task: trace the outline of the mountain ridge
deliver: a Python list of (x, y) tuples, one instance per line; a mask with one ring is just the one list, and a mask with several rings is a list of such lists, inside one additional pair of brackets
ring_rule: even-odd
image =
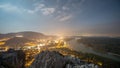
[(43, 34), (43, 33), (34, 32), (30, 31), (24, 31), (22, 32), (10, 33), (4, 34), (0, 34), (0, 39), (6, 38), (10, 38), (15, 37), (20, 35), (26, 38), (33, 39), (34, 38), (38, 39), (39, 38), (46, 38), (48, 36)]

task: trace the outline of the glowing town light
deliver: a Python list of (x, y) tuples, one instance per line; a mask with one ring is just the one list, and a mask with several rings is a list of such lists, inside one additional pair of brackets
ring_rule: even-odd
[(55, 43), (58, 43), (60, 41), (56, 40), (55, 39)]
[(45, 46), (45, 44), (39, 44), (36, 46)]
[(37, 46), (37, 49), (40, 50), (40, 48), (41, 47)]
[(31, 49), (31, 47), (28, 47), (28, 49)]
[(16, 35), (16, 37), (23, 37), (23, 35)]
[(60, 37), (60, 39), (65, 39), (62, 37)]
[(4, 42), (0, 42), (0, 45), (4, 45), (6, 43)]

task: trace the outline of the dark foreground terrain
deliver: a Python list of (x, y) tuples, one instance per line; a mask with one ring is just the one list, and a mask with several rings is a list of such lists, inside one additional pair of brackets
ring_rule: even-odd
[(25, 52), (24, 52), (21, 50), (9, 50), (6, 52), (4, 52), (0, 53), (0, 68), (118, 68), (120, 67), (119, 62), (118, 62), (105, 58), (95, 55), (91, 54), (87, 54), (87, 53), (85, 54), (78, 52), (65, 48), (54, 48), (56, 49), (45, 50), (40, 52), (39, 54), (32, 58), (30, 56), (29, 58), (33, 59), (32, 65), (31, 63), (29, 67), (27, 67), (25, 66), (26, 62), (25, 57)]
[(32, 68), (98, 68), (98, 65), (96, 65), (92, 63), (88, 63), (81, 60), (77, 58), (69, 56), (64, 56), (58, 52), (54, 51), (42, 51), (40, 55), (39, 53), (38, 55), (35, 59), (31, 66), (29, 67)]
[[(45, 50), (47, 51), (42, 51), (41, 53), (37, 55), (33, 62), (30, 66), (30, 68), (77, 68), (75, 67), (80, 68), (99, 68), (99, 66), (95, 64), (91, 63), (88, 63), (79, 59), (80, 58), (76, 58), (71, 56), (65, 56), (56, 51), (51, 51)], [(11, 49), (12, 50), (6, 51), (8, 52), (1, 53), (0, 58), (0, 68), (25, 68), (25, 53), (23, 51), (19, 50), (16, 51)]]

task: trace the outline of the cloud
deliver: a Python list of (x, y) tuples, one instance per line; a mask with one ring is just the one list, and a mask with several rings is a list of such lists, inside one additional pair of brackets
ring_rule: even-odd
[(32, 14), (40, 11), (43, 15), (49, 15), (55, 12), (55, 8), (49, 7), (51, 8), (46, 7), (45, 4), (35, 4), (35, 8), (32, 10), (25, 10), (29, 13), (33, 13)]
[(26, 9), (25, 11), (31, 14), (33, 14), (40, 11), (41, 9), (45, 7), (45, 5), (43, 4), (37, 4), (39, 3), (35, 4), (34, 3), (35, 7), (33, 10)]
[(45, 5), (43, 4), (39, 4), (35, 7), (34, 11), (36, 11), (36, 12), (45, 7)]
[(29, 13), (34, 13), (34, 11), (32, 10), (21, 8), (18, 7), (10, 4), (1, 4), (0, 7), (0, 9), (4, 9), (2, 10), (9, 12), (22, 13), (24, 12)]
[(55, 12), (55, 8), (50, 7), (50, 8), (47, 7), (43, 4), (35, 4), (35, 8), (33, 9), (28, 9), (20, 8), (16, 6), (9, 4), (2, 4), (1, 6), (0, 4), (0, 9), (2, 9), (8, 12), (14, 12), (23, 13), (24, 12), (32, 14), (39, 12), (40, 12), (44, 15), (49, 15)]
[(65, 6), (63, 6), (62, 9), (65, 10), (69, 10), (69, 8)]
[(42, 8), (41, 10), (44, 15), (49, 15), (55, 12), (55, 8)]
[(46, 4), (39, 4), (34, 8), (36, 9), (34, 11), (38, 12), (36, 11), (41, 11), (43, 15), (49, 15), (55, 12), (55, 8), (49, 7), (49, 8), (44, 5)]
[(0, 4), (0, 8), (6, 11), (11, 12), (21, 12), (21, 10), (17, 7), (10, 4), (2, 4), (1, 6)]
[(59, 21), (66, 21), (72, 18), (72, 15), (66, 15), (68, 16), (63, 16), (59, 18)]
[(36, 12), (32, 10), (24, 10), (31, 14), (34, 14)]

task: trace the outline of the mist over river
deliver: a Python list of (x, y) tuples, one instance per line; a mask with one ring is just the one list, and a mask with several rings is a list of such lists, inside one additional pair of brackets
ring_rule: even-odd
[(91, 47), (89, 47), (85, 45), (82, 43), (78, 43), (76, 39), (72, 39), (72, 40), (66, 42), (68, 47), (69, 48), (70, 48), (79, 52), (88, 53), (90, 53), (100, 56), (111, 59), (116, 61), (120, 61), (120, 59), (117, 57), (113, 55), (106, 53), (102, 53), (94, 51), (95, 50)]

